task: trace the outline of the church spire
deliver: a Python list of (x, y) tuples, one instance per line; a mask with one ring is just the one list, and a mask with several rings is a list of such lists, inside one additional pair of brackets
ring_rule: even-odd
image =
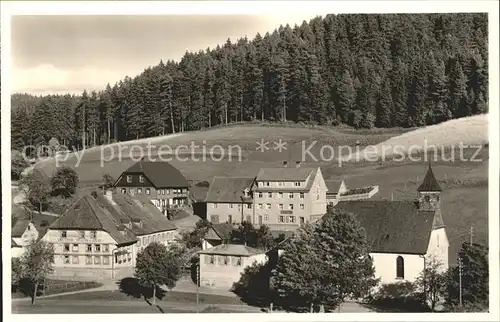
[(420, 192), (438, 192), (442, 191), (442, 190), (437, 181), (433, 173), (430, 162), (429, 163), (428, 169), (424, 179), (420, 186), (418, 187), (417, 191)]

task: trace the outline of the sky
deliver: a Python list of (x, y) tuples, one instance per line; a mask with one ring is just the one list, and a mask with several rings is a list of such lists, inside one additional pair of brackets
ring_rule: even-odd
[(267, 30), (271, 32), (281, 24), (300, 24), (304, 20), (308, 21), (315, 16), (301, 14), (285, 15), (193, 15), (147, 16), (13, 16), (11, 25), (12, 61), (12, 92), (39, 95), (63, 93), (80, 93), (84, 90), (102, 90), (108, 82), (112, 85), (126, 76), (134, 76), (140, 73), (146, 68), (158, 64), (161, 59), (165, 61), (171, 59), (178, 61), (186, 51), (196, 51), (224, 43), (229, 38), (234, 41), (239, 38), (246, 36), (251, 40), (259, 31), (263, 36)]

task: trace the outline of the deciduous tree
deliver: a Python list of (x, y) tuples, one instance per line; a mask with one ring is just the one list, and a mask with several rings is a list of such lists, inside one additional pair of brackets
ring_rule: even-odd
[(44, 281), (47, 276), (53, 272), (54, 254), (54, 250), (53, 245), (44, 241), (39, 241), (28, 246), (27, 247), (25, 253), (21, 256), (22, 277), (26, 279), (33, 285), (32, 304), (35, 304), (38, 288), (41, 282)]

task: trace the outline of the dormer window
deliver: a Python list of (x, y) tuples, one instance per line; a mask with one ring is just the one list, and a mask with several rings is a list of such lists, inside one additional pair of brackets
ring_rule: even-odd
[(131, 175), (127, 175), (127, 183), (131, 183), (132, 181), (132, 176)]
[(249, 189), (247, 188), (245, 188), (244, 192), (244, 196), (247, 197), (249, 196)]
[(144, 183), (144, 176), (142, 175), (139, 176), (139, 181), (140, 183)]

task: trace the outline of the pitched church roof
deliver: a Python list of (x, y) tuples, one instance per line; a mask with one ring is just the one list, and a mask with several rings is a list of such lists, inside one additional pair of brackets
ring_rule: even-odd
[(430, 163), (425, 177), (423, 181), (419, 187), (418, 187), (417, 191), (421, 192), (423, 191), (434, 192), (438, 192), (442, 191), (442, 190), (437, 181), (434, 175)]
[(418, 204), (414, 201), (409, 201), (362, 200), (358, 201), (341, 201), (334, 207), (355, 214), (360, 224), (365, 230), (370, 252), (412, 254), (425, 254), (429, 245), (430, 235), (433, 228), (434, 212), (426, 211), (419, 211)]

